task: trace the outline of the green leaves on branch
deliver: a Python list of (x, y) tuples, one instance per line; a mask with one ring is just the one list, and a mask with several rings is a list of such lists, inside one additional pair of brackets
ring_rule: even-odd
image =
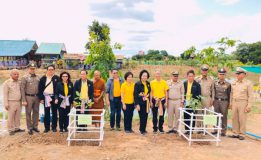
[(191, 96), (190, 100), (186, 101), (186, 106), (188, 106), (193, 109), (193, 111), (197, 110), (200, 106), (201, 108), (201, 100), (205, 98), (202, 96), (197, 96), (197, 98), (193, 98), (192, 95)]
[(86, 45), (86, 49), (90, 52), (85, 61), (85, 64), (91, 64), (92, 67), (89, 76), (92, 78), (95, 70), (99, 70), (101, 73), (102, 78), (106, 80), (109, 78), (109, 70), (115, 67), (115, 66), (116, 59), (112, 49), (120, 49), (123, 47), (120, 43), (116, 43), (113, 45), (111, 45), (110, 34), (110, 29), (108, 25), (106, 24), (101, 24), (100, 25), (98, 21), (93, 21), (92, 25), (90, 26), (89, 27), (89, 40), (87, 44)]

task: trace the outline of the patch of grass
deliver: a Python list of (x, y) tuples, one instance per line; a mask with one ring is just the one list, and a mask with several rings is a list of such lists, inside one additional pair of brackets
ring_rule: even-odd
[(261, 109), (260, 105), (261, 107), (261, 102), (257, 102), (253, 105), (252, 110), (251, 112), (255, 114), (261, 114)]

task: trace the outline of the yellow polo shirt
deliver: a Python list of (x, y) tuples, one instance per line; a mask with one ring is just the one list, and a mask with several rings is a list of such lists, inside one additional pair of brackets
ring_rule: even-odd
[(187, 91), (186, 96), (186, 100), (190, 100), (192, 95), (191, 94), (191, 90), (193, 82), (192, 83), (188, 82), (187, 85)]
[(152, 92), (152, 96), (156, 98), (164, 98), (166, 96), (165, 93), (169, 88), (169, 87), (166, 81), (164, 80), (157, 81), (156, 78), (154, 81), (153, 79), (150, 83)]
[(117, 80), (113, 80), (114, 82), (113, 81), (114, 85), (114, 88), (113, 93), (114, 97), (120, 97), (121, 95), (121, 91), (120, 80), (119, 79)]
[(121, 92), (123, 95), (123, 100), (125, 104), (133, 104), (134, 102), (134, 85), (133, 81), (131, 84), (129, 84), (126, 82), (124, 82), (121, 87)]

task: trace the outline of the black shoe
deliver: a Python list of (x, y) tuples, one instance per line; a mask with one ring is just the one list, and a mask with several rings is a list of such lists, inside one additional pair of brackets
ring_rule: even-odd
[(33, 135), (33, 130), (31, 128), (28, 132), (29, 135)]
[(57, 132), (57, 129), (52, 129), (53, 132)]
[(239, 135), (230, 135), (227, 137), (234, 138), (239, 138)]
[(187, 131), (183, 134), (189, 135), (190, 133), (191, 132)]
[(58, 132), (63, 133), (63, 129), (59, 129), (61, 130)]
[(64, 132), (68, 132), (68, 129), (64, 129)]
[(164, 134), (165, 133), (163, 129), (161, 129), (158, 131), (162, 134)]
[(44, 133), (48, 133), (49, 131), (50, 130), (46, 129), (45, 128)]
[(15, 135), (15, 131), (10, 131), (9, 134), (11, 136)]
[(25, 132), (25, 129), (20, 129), (20, 128), (16, 130), (14, 131), (16, 132)]
[(153, 132), (155, 135), (157, 133), (157, 129), (154, 129)]
[(177, 134), (177, 131), (175, 130), (172, 131), (174, 132), (172, 133)]
[(147, 134), (148, 133), (145, 129), (144, 133)]
[(142, 131), (140, 131), (141, 136), (142, 135), (145, 135), (146, 133)]
[(168, 134), (174, 133), (174, 130), (168, 130), (170, 131), (166, 132)]
[(212, 135), (216, 135), (218, 133), (215, 131), (210, 133), (214, 134)]
[(245, 140), (245, 137), (241, 136), (240, 135), (238, 139), (241, 140)]
[(37, 128), (33, 128), (33, 132), (34, 131), (38, 133), (41, 131)]
[(221, 136), (224, 137), (227, 135), (225, 133), (221, 133)]

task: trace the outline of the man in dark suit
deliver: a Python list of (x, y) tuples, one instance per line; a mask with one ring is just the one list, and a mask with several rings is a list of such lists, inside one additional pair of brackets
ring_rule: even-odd
[[(87, 74), (89, 73), (85, 70), (83, 70), (80, 72), (80, 76), (81, 78), (75, 82), (74, 87), (74, 103), (77, 104), (76, 107), (77, 111), (75, 112), (78, 114), (86, 114), (89, 112), (85, 111), (85, 107), (86, 107), (88, 102), (93, 102), (93, 92), (94, 94), (93, 82), (87, 79)], [(88, 127), (85, 125), (79, 125), (79, 127)], [(88, 108), (90, 107), (92, 106), (88, 106)], [(83, 104), (84, 103), (86, 104)]]
[(54, 103), (54, 95), (56, 90), (56, 86), (59, 81), (59, 76), (55, 75), (55, 69), (54, 65), (50, 65), (48, 66), (47, 67), (47, 74), (42, 77), (39, 82), (38, 89), (38, 96), (40, 100), (41, 101), (39, 102), (44, 104), (44, 113), (45, 115), (44, 120), (44, 124), (45, 128), (44, 133), (45, 133), (49, 132), (50, 128), (50, 107), (52, 111), (52, 131), (55, 132), (57, 131), (57, 119), (58, 119), (57, 115), (57, 111), (58, 109), (57, 104)]
[[(195, 72), (193, 70), (189, 70), (187, 73), (187, 79), (184, 83), (185, 94), (184, 95), (185, 103), (185, 107), (189, 109), (185, 110), (190, 113), (194, 112), (189, 105), (188, 101), (190, 101), (192, 97), (194, 99), (199, 99), (199, 97), (201, 94), (201, 89), (200, 84), (195, 81)], [(189, 126), (190, 126), (190, 121), (187, 119), (190, 119), (191, 117), (189, 114), (185, 113), (184, 114), (184, 119), (186, 119), (185, 123)], [(185, 126), (185, 130), (186, 130), (185, 134), (189, 134), (189, 127)], [(193, 121), (192, 127), (195, 127), (195, 117), (193, 117), (194, 120)]]

